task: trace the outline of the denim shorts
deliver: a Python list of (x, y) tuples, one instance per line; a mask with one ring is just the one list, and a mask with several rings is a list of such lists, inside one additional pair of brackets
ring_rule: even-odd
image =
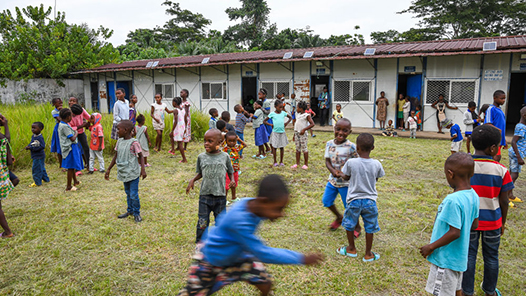
[(521, 169), (522, 167), (523, 166), (519, 165), (517, 157), (514, 155), (509, 154), (509, 172), (512, 173), (521, 173)]
[(371, 199), (355, 199), (348, 203), (346, 209), (344, 213), (344, 217), (342, 222), (342, 226), (348, 231), (353, 231), (355, 228), (359, 220), (359, 217), (362, 216), (364, 227), (366, 233), (375, 233), (381, 230), (378, 223), (378, 209), (375, 201)]

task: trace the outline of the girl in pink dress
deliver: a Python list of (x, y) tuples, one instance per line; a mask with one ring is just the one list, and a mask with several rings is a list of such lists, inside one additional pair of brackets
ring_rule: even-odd
[(185, 111), (181, 106), (183, 100), (179, 97), (174, 98), (172, 103), (174, 108), (173, 111), (174, 117), (174, 121), (172, 130), (171, 134), (173, 138), (174, 142), (177, 142), (177, 148), (181, 154), (182, 159), (179, 163), (187, 163), (184, 151), (183, 144), (183, 137), (185, 133), (187, 123), (187, 119)]
[(190, 143), (191, 137), (191, 117), (190, 108), (191, 104), (188, 100), (189, 91), (186, 89), (182, 89), (180, 93), (181, 99), (182, 97), (182, 102), (181, 107), (184, 109), (186, 117), (186, 130), (183, 136), (184, 148), (185, 152), (187, 149), (187, 145), (189, 141)]

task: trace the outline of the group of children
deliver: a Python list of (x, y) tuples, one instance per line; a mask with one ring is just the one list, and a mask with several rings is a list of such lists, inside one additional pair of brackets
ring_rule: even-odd
[[(255, 234), (261, 222), (280, 218), (289, 201), (289, 192), (283, 178), (271, 174), (261, 180), (257, 197), (240, 200), (226, 212), (226, 192), (231, 189), (234, 200), (240, 171), (239, 160), (246, 145), (244, 141), (244, 126), (251, 120), (256, 131), (255, 141), (260, 151), (256, 158), (265, 158), (270, 143), (274, 158), (274, 167), (283, 165), (283, 149), (288, 143), (284, 128), (292, 121), (294, 125), (294, 140), (296, 144), (296, 164), (291, 167), (297, 169), (303, 152), (305, 164), (303, 168), (308, 169), (307, 131), (315, 125), (307, 111), (307, 104), (301, 101), (296, 104), (292, 115), (285, 112), (283, 102), (277, 100), (271, 113), (265, 91), (261, 90), (260, 100), (254, 103), (256, 113), (250, 114), (239, 105), (233, 107), (237, 114), (235, 127), (229, 126), (230, 115), (223, 112), (221, 121), (216, 110), (211, 110), (210, 128), (204, 135), (204, 152), (197, 157), (196, 174), (189, 182), (186, 193), (193, 189), (196, 181), (202, 179), (199, 195), (199, 210), (196, 232), (196, 253), (190, 269), (187, 285), (178, 295), (210, 295), (227, 285), (237, 281), (245, 281), (256, 286), (264, 296), (271, 291), (271, 278), (262, 263), (314, 265), (324, 259), (320, 254), (301, 254), (293, 251), (268, 247)], [(510, 152), (510, 171), (515, 174), (513, 180), (506, 168), (494, 159), (503, 144), (498, 108), (503, 102), (502, 93), (495, 92), (495, 105), (486, 112), (485, 125), (476, 126), (482, 121), (474, 112), (476, 106), (470, 102), (465, 124), (475, 126), (469, 133), (475, 150), (472, 156), (465, 153), (454, 153), (445, 161), (444, 170), (447, 181), (454, 191), (444, 199), (438, 209), (430, 243), (420, 248), (420, 252), (431, 264), (426, 290), (434, 295), (473, 295), (476, 258), (480, 239), (482, 244), (485, 265), (482, 289), (487, 295), (501, 295), (496, 287), (498, 276), (498, 253), (500, 237), (504, 232), (508, 209), (508, 203), (526, 151), (526, 108), (521, 109), (521, 122), (517, 125)], [(358, 219), (362, 216), (366, 245), (362, 261), (369, 262), (380, 260), (380, 254), (372, 251), (374, 233), (379, 231), (376, 181), (385, 175), (381, 162), (370, 157), (374, 147), (374, 137), (367, 133), (359, 134), (355, 144), (346, 139), (352, 131), (351, 122), (346, 118), (338, 118), (334, 125), (334, 139), (326, 142), (325, 163), (330, 174), (322, 199), (323, 206), (328, 208), (336, 217), (328, 228), (335, 231), (341, 225), (346, 231), (347, 245), (335, 250), (340, 255), (353, 258), (359, 256), (354, 241), (361, 235), (362, 229)], [(104, 175), (108, 181), (112, 168), (117, 165), (117, 178), (124, 183), (128, 208), (119, 218), (134, 216), (135, 222), (141, 222), (138, 187), (140, 177), (146, 178), (144, 150), (149, 144), (143, 115), (136, 116), (138, 127), (119, 110), (114, 119), (115, 136), (118, 140), (113, 158)], [(70, 108), (62, 108), (62, 101), (55, 98), (53, 116), (57, 121), (51, 147), (60, 151), (62, 168), (67, 170), (67, 190), (74, 191), (79, 184), (76, 172), (84, 169), (82, 148), (79, 144), (79, 128), (89, 128), (92, 133), (89, 147), (90, 158), (99, 157), (104, 147), (100, 113), (93, 113), (83, 124), (71, 126), (74, 115), (83, 116), (84, 110), (75, 102), (70, 101)], [(7, 119), (0, 115), (0, 125), (5, 127), (5, 135), (0, 134), (0, 224), (4, 230), (0, 237), (12, 237), (1, 207), (1, 202), (13, 187), (8, 168), (13, 159), (8, 145), (9, 135)], [(44, 125), (36, 121), (32, 126), (33, 137), (26, 149), (32, 151), (34, 187), (49, 181), (43, 163), (45, 142), (41, 134)], [(183, 138), (187, 128), (186, 114), (180, 97), (173, 101), (174, 125), (171, 133), (184, 160)], [(453, 143), (462, 142), (461, 130), (447, 118), (442, 126), (451, 129)], [(339, 194), (345, 210), (342, 216), (334, 202)], [(211, 213), (216, 217), (216, 226), (207, 232)], [(164, 122), (152, 107), (157, 124)], [(122, 102), (124, 90), (117, 90), (117, 98)], [(281, 153), (279, 164), (276, 157), (278, 147)], [(102, 160), (100, 172), (104, 172), (104, 164)], [(90, 160), (89, 173), (94, 170)]]

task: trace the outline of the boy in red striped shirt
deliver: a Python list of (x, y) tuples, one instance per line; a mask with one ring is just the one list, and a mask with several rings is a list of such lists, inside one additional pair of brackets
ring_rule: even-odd
[(473, 295), (475, 274), (476, 260), (479, 243), (481, 236), (484, 264), (484, 281), (481, 286), (486, 296), (501, 295), (496, 287), (498, 278), (499, 266), (498, 254), (501, 236), (504, 232), (508, 209), (508, 193), (514, 186), (510, 174), (505, 166), (492, 159), (498, 153), (501, 136), (500, 130), (490, 125), (482, 125), (474, 129), (472, 135), (472, 142), (475, 149), (474, 159), (475, 163), (474, 175), (471, 179), (471, 187), (476, 191), (480, 198), (479, 217), (479, 227), (471, 233), (468, 257), (468, 269), (463, 273), (462, 288), (464, 295)]

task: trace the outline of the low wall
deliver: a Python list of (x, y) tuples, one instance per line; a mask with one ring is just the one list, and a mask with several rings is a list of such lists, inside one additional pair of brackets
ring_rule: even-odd
[(82, 79), (66, 79), (62, 80), (65, 86), (60, 85), (53, 79), (31, 79), (26, 81), (14, 81), (8, 80), (5, 87), (0, 86), (0, 102), (7, 104), (11, 104), (21, 102), (33, 101), (40, 102), (49, 102), (56, 97), (66, 99), (70, 97), (77, 97), (82, 105), (85, 99)]

